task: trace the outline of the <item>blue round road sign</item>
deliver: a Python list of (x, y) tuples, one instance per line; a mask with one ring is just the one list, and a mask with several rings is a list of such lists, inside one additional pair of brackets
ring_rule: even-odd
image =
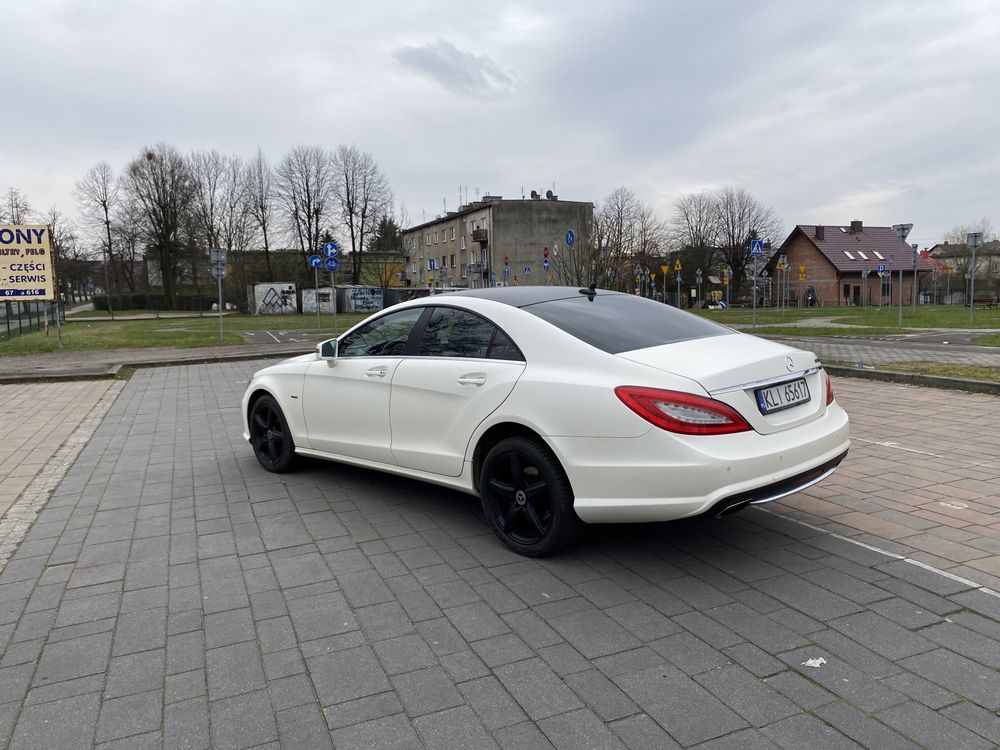
[(323, 265), (323, 258), (318, 255), (313, 255), (309, 257), (308, 261), (310, 268), (318, 268)]
[(575, 234), (573, 230), (569, 229), (566, 233), (565, 239), (566, 245), (572, 247), (575, 241)]
[(331, 241), (324, 244), (323, 249), (324, 254), (329, 258), (334, 258), (338, 255), (339, 249), (336, 243)]
[(340, 263), (338, 259), (334, 257), (328, 257), (325, 263), (326, 270), (330, 272), (334, 272), (339, 269)]
[(543, 268), (548, 271), (549, 266), (549, 262), (548, 258), (544, 258), (546, 259), (543, 259)]

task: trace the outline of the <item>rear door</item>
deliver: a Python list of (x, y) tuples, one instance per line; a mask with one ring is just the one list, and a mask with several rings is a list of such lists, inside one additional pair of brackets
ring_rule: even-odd
[(390, 411), (392, 457), (400, 466), (447, 476), (460, 476), (470, 438), (477, 426), (507, 398), (526, 365), (521, 352), (505, 333), (483, 317), (463, 309), (436, 306), (428, 318), (416, 355), (403, 360), (394, 370)]

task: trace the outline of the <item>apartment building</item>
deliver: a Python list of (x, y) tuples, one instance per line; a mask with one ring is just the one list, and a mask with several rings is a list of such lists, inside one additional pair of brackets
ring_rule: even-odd
[(592, 202), (561, 200), (549, 190), (544, 197), (532, 191), (531, 198), (505, 199), (501, 196), (487, 195), (446, 214), (403, 231), (405, 266), (402, 277), (405, 286), (443, 288), (479, 288), (498, 285), (539, 285), (560, 283), (557, 255), (565, 245), (566, 232), (573, 230), (575, 248), (589, 248), (592, 230), (594, 207)]

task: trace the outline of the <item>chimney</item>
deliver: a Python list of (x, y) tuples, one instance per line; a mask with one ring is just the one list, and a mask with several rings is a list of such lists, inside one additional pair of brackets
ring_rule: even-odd
[(825, 240), (825, 227), (821, 225), (817, 225), (815, 228), (815, 238), (821, 241)]
[(851, 220), (851, 233), (859, 233), (863, 232), (863, 222), (860, 220)]

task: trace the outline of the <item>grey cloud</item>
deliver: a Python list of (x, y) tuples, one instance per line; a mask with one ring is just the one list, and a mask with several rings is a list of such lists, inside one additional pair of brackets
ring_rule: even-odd
[(426, 45), (405, 47), (395, 51), (394, 55), (399, 63), (432, 80), (447, 89), (481, 98), (494, 97), (508, 92), (516, 86), (514, 78), (489, 57), (476, 55), (458, 48), (449, 42), (440, 40)]

